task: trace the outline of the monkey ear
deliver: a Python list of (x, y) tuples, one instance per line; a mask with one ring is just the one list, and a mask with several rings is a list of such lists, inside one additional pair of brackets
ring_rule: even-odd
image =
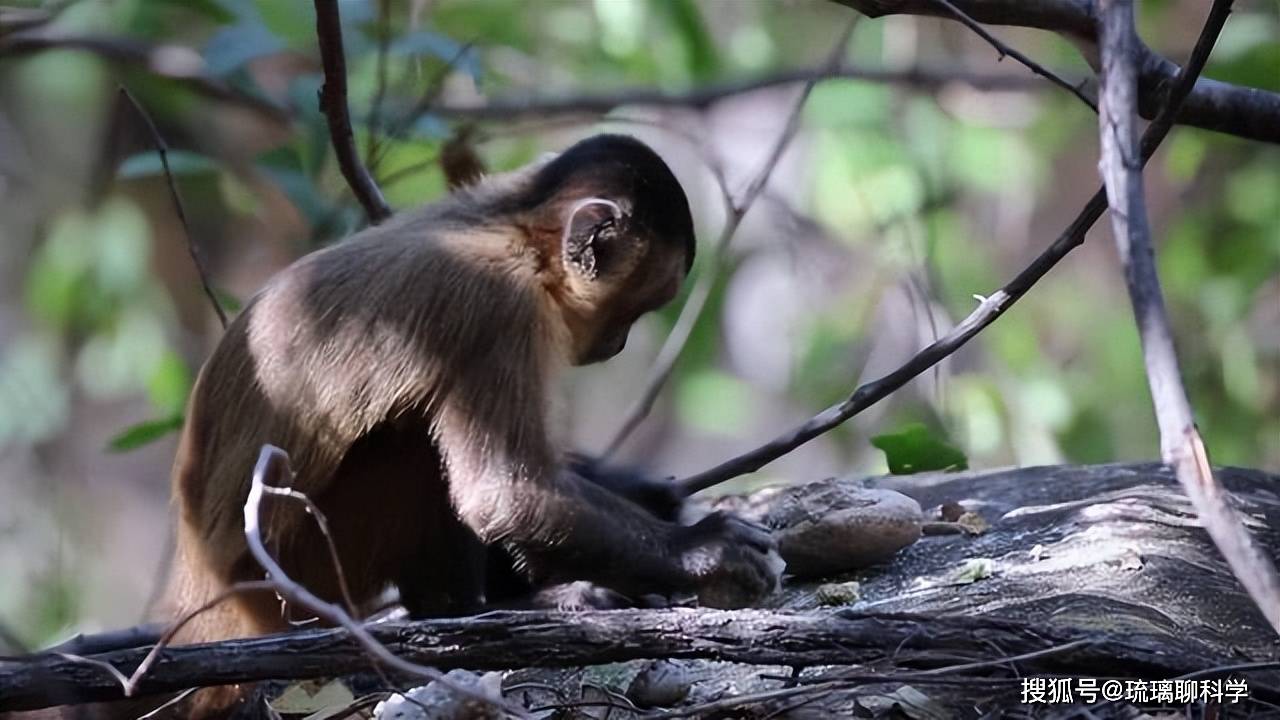
[(565, 223), (562, 247), (563, 259), (568, 268), (576, 274), (590, 280), (598, 279), (608, 251), (607, 246), (616, 238), (625, 214), (615, 201), (597, 197), (588, 197), (574, 204)]

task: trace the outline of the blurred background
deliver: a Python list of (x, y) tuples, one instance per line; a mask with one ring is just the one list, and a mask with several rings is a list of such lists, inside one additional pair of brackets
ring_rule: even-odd
[[(320, 80), (312, 4), (304, 0), (77, 0), (43, 3), (0, 3), (0, 624), (12, 645), (38, 646), (68, 634), (136, 623), (161, 571), (168, 529), (168, 475), (187, 392), (222, 329), (205, 296), (144, 119), (119, 90), (126, 87), (164, 137), (191, 231), (221, 303), (232, 312), (290, 260), (361, 228), (365, 217), (340, 176), (315, 99)], [(847, 45), (843, 70), (875, 77), (822, 81), (804, 106), (799, 130), (729, 246), (705, 312), (649, 416), (615, 457), (672, 476), (696, 472), (774, 437), (891, 369), (950, 328), (1051, 242), (1097, 188), (1097, 117), (1076, 98), (1031, 74), (952, 21), (893, 16), (860, 21)], [(701, 241), (700, 273), (727, 214), (721, 186), (739, 198), (783, 130), (802, 84), (769, 82), (753, 92), (728, 92), (767, 77), (822, 67), (853, 11), (822, 0), (353, 0), (341, 2), (357, 142), (394, 208), (413, 207), (445, 193), (440, 151), (461, 132), (491, 170), (510, 169), (600, 130), (631, 133), (649, 142), (669, 161), (690, 196)], [(1017, 306), (948, 361), (861, 416), (747, 479), (754, 484), (887, 471), (873, 438), (923, 424), (931, 441), (958, 448), (970, 467), (1152, 459), (1159, 448), (1140, 351), (1106, 220)], [(1280, 470), (1280, 148), (1177, 127), (1146, 171), (1161, 273), (1192, 401), (1214, 462)], [(678, 314), (680, 303), (641, 321), (621, 357), (570, 373), (556, 420), (568, 445), (597, 453), (607, 445), (644, 386), (655, 354)], [(1211, 78), (1280, 91), (1280, 6), (1272, 0), (1240, 0), (1207, 69)], [(1180, 63), (1195, 41), (1207, 4), (1149, 0), (1140, 4), (1140, 34), (1153, 49)], [(997, 36), (1073, 81), (1092, 75), (1073, 47), (1052, 33), (995, 27)], [(665, 93), (662, 103), (634, 103), (638, 93)]]

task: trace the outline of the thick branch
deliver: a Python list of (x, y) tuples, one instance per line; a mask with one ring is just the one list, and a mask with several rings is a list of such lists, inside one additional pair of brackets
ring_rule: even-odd
[(337, 0), (315, 0), (317, 36), (324, 74), (324, 83), (320, 91), (320, 107), (326, 117), (335, 153), (344, 177), (372, 223), (377, 224), (391, 215), (391, 210), (376, 183), (360, 159), (356, 146), (348, 107), (346, 67)]
[[(1157, 271), (1143, 189), (1143, 179), (1136, 138), (1136, 59), (1138, 46), (1132, 0), (1102, 0), (1100, 129), (1102, 156), (1100, 165), (1112, 208), (1111, 221), (1140, 337), (1146, 371), (1160, 433), (1163, 459), (1175, 472), (1204, 525), (1234, 573), (1276, 631), (1280, 633), (1280, 581), (1273, 563), (1256, 546), (1211, 470), (1185, 390)], [(1213, 26), (1213, 16), (1225, 20), (1231, 5), (1231, 0), (1215, 0), (1209, 26)], [(1212, 31), (1203, 50), (1206, 56), (1218, 34)]]
[[(1178, 649), (1144, 635), (1088, 634), (983, 618), (913, 616), (844, 612), (822, 614), (751, 610), (654, 610), (650, 611), (560, 613), (498, 612), (467, 618), (373, 625), (368, 629), (377, 641), (410, 662), (442, 668), (501, 669), (523, 667), (572, 667), (647, 658), (705, 658), (753, 664), (802, 666), (863, 663), (908, 650), (925, 649), (980, 661), (994, 656), (1036, 653), (1078, 642), (1074, 649), (1031, 658), (1022, 667), (1028, 673), (1079, 672), (1083, 674), (1156, 677), (1183, 674), (1223, 663), (1212, 651), (1192, 642)], [(193, 646), (169, 647), (140, 684), (139, 694), (154, 694), (194, 687), (278, 679), (298, 679), (340, 675), (367, 670), (368, 654), (345, 630), (320, 630)], [(101, 666), (43, 654), (24, 661), (0, 663), (0, 712), (121, 698), (120, 683)], [(148, 650), (141, 648), (93, 656), (125, 673), (137, 666)]]
[[(142, 66), (157, 76), (173, 79), (205, 97), (247, 107), (282, 120), (291, 118), (291, 109), (260, 96), (249, 94), (205, 74), (197, 51), (179, 45), (151, 45), (122, 37), (47, 35), (29, 31), (0, 36), (0, 58), (19, 57), (47, 50), (64, 49), (91, 52), (113, 61)], [(719, 99), (768, 87), (805, 82), (813, 71), (800, 69), (678, 93), (637, 88), (619, 92), (547, 98), (533, 97), (500, 97), (483, 104), (433, 107), (433, 112), (450, 117), (481, 120), (504, 120), (578, 113), (596, 115), (626, 104), (704, 108)], [(1267, 142), (1280, 142), (1280, 94), (1201, 78), (1177, 122)], [(980, 22), (1041, 28), (1092, 40), (1094, 29), (1089, 2), (1082, 0), (958, 0), (954, 5)], [(987, 74), (951, 68), (928, 68), (896, 70), (846, 68), (829, 76), (934, 89), (953, 83), (964, 83), (981, 90), (1033, 90), (1038, 84), (1035, 79), (1011, 74)], [(1140, 112), (1150, 118), (1161, 106), (1161, 89), (1178, 74), (1178, 65), (1144, 48), (1140, 72)], [(891, 14), (941, 15), (945, 11), (932, 0), (834, 0), (872, 16)]]
[[(1280, 93), (1232, 85), (1207, 79), (1199, 79), (1174, 120), (1179, 123), (1272, 143), (1280, 143)], [(1028, 27), (1051, 31), (1095, 47), (1098, 35), (1092, 0), (951, 0), (957, 8), (978, 22), (989, 24)], [(1151, 50), (1139, 41), (1136, 45), (1138, 64), (1138, 89), (1139, 109), (1144, 118), (1152, 118), (1162, 106), (1166, 89), (1178, 74), (1177, 65)], [(951, 18), (950, 12), (933, 0), (832, 0), (873, 17), (900, 14), (933, 16)], [(1096, 65), (1097, 54), (1085, 51), (1086, 60)]]

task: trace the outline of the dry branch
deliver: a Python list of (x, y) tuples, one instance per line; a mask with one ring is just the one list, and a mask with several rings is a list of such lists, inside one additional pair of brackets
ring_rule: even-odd
[[(1164, 677), (1200, 671), (1229, 661), (1193, 642), (1180, 649), (1142, 635), (1086, 634), (1027, 623), (968, 617), (933, 617), (839, 611), (825, 614), (752, 610), (727, 611), (705, 610), (592, 611), (579, 613), (497, 612), (474, 617), (368, 626), (368, 632), (378, 642), (407, 661), (440, 668), (501, 669), (524, 667), (572, 667), (647, 658), (703, 658), (764, 665), (849, 665), (879, 660), (903, 651), (922, 650), (984, 662), (994, 655), (1025, 656), (1024, 671)], [(343, 629), (309, 631), (202, 645), (165, 648), (162, 659), (140, 683), (140, 694), (171, 692), (187, 688), (273, 679), (298, 679), (348, 674), (368, 669), (367, 651)], [(0, 711), (38, 708), (55, 704), (121, 698), (119, 682), (102, 667), (43, 654), (26, 661), (0, 663)], [(148, 651), (144, 648), (97, 655), (90, 659), (121, 669), (135, 668)]]
[[(1112, 211), (1110, 217), (1141, 342), (1145, 366), (1160, 434), (1163, 461), (1171, 466), (1204, 525), (1234, 573), (1276, 631), (1280, 633), (1280, 581), (1273, 563), (1258, 549), (1212, 473), (1183, 382), (1158, 276), (1144, 196), (1142, 170), (1136, 133), (1137, 39), (1132, 0), (1102, 0), (1100, 127), (1102, 157), (1100, 165)], [(1232, 4), (1230, 0), (1214, 0), (1213, 14), (1225, 19)], [(1211, 49), (1216, 32), (1207, 38)]]
[[(1175, 118), (1177, 123), (1213, 130), (1250, 139), (1280, 144), (1280, 94), (1201, 78), (1196, 83)], [(993, 25), (1018, 26), (1052, 31), (1091, 48), (1096, 47), (1097, 31), (1094, 2), (1090, 0), (950, 0), (955, 7), (978, 22)], [(1139, 42), (1136, 47), (1138, 62), (1138, 91), (1139, 111), (1148, 120), (1160, 113), (1167, 89), (1181, 75), (1177, 65)], [(933, 0), (832, 0), (872, 17), (900, 14), (919, 15), (952, 18), (950, 12)], [(1085, 50), (1086, 60), (1096, 64), (1097, 54)]]

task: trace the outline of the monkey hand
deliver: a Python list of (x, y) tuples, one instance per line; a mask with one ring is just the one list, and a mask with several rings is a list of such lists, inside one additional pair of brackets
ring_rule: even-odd
[(777, 590), (784, 563), (777, 552), (777, 546), (766, 528), (723, 512), (714, 512), (692, 526), (681, 527), (676, 534), (675, 551), (679, 564), (687, 575), (701, 605), (722, 608), (736, 608), (751, 605)]

